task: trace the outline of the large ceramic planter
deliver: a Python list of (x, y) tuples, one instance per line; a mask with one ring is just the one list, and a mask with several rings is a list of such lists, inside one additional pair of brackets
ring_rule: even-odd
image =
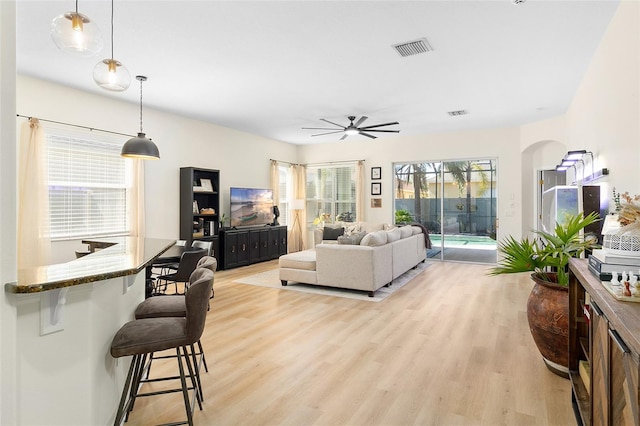
[(534, 273), (530, 276), (535, 283), (527, 302), (527, 315), (530, 331), (548, 369), (563, 377), (568, 378), (568, 330), (569, 326), (568, 315), (569, 310), (568, 293), (568, 288), (543, 280)]

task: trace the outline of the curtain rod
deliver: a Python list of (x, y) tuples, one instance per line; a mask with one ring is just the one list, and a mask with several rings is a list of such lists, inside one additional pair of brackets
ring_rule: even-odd
[(360, 161), (364, 162), (365, 160), (363, 159), (361, 160), (353, 160), (335, 161), (325, 162), (313, 163), (303, 164), (306, 166), (329, 165), (333, 164), (350, 163), (356, 163)]
[(58, 124), (67, 126), (80, 128), (85, 129), (92, 131), (98, 131), (106, 133), (124, 136), (129, 137), (134, 137), (134, 135), (121, 133), (112, 131), (95, 128), (79, 125), (73, 124), (57, 121), (28, 116), (25, 116), (20, 114), (16, 114), (18, 117), (30, 119), (32, 118), (36, 118), (40, 121)]
[(330, 162), (310, 163), (306, 164), (287, 162), (289, 161), (284, 161), (272, 159), (269, 160), (272, 161), (276, 161), (276, 162), (288, 164), (293, 165), (301, 165), (305, 166), (312, 165), (310, 166), (322, 165), (326, 164), (327, 165), (345, 163), (356, 163), (360, 161), (364, 162), (366, 160), (350, 160), (338, 161)]

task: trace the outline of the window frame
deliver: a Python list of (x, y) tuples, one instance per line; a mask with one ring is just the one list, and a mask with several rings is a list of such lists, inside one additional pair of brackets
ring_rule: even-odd
[[(53, 241), (76, 240), (91, 237), (125, 236), (130, 234), (130, 195), (133, 170), (133, 162), (119, 156), (124, 141), (122, 136), (77, 128), (59, 127), (55, 125), (46, 125), (43, 129), (46, 142), (45, 159), (48, 171), (47, 184), (49, 195), (49, 237)], [(82, 179), (78, 179), (78, 172), (71, 169), (82, 170), (85, 174)], [(95, 217), (96, 210), (102, 214)]]

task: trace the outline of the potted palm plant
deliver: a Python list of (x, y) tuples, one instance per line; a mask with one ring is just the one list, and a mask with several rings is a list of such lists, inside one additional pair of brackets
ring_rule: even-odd
[(511, 273), (530, 272), (534, 285), (527, 303), (527, 316), (532, 336), (548, 368), (555, 373), (568, 378), (568, 286), (569, 278), (568, 265), (570, 257), (578, 257), (587, 250), (597, 247), (597, 240), (593, 238), (585, 238), (583, 234), (584, 228), (600, 220), (596, 213), (592, 213), (585, 217), (581, 214), (568, 217), (564, 224), (556, 224), (553, 234), (541, 230), (534, 233), (541, 238), (532, 240), (525, 238), (519, 241), (510, 236), (498, 244), (498, 251), (503, 255), (496, 266), (490, 270), (489, 275), (495, 275)]

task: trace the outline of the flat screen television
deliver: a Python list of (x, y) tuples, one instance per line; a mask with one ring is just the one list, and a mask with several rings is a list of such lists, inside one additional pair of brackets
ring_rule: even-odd
[(230, 187), (230, 223), (231, 227), (263, 225), (272, 223), (273, 219), (272, 208), (274, 204), (273, 199), (273, 191), (270, 189), (242, 188)]

